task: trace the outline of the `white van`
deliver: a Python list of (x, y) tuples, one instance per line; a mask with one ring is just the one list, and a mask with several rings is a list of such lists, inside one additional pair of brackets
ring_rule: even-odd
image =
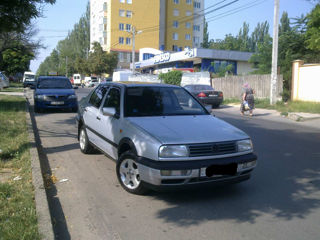
[(76, 85), (81, 85), (82, 81), (82, 75), (80, 74), (73, 74), (73, 83), (71, 84)]
[(23, 80), (23, 87), (31, 87), (35, 86), (36, 82), (36, 77), (35, 73), (27, 71), (25, 73), (24, 71)]

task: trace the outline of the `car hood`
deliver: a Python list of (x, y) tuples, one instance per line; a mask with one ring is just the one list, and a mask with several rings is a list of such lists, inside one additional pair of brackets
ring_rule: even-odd
[(142, 129), (158, 140), (163, 144), (181, 144), (202, 143), (215, 142), (239, 140), (249, 138), (247, 134), (235, 127), (211, 115), (198, 115), (196, 116), (176, 116), (154, 117), (132, 117), (128, 118), (130, 123)]
[(36, 95), (71, 95), (75, 94), (75, 91), (72, 89), (36, 89), (35, 94)]

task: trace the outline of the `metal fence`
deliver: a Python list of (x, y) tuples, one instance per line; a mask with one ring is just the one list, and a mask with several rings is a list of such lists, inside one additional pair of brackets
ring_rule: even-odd
[[(252, 89), (254, 89), (256, 98), (270, 98), (270, 87), (271, 75), (269, 74), (267, 75), (255, 75), (235, 76), (231, 76), (220, 78), (212, 78), (212, 86), (217, 90), (223, 91), (224, 97), (225, 99), (232, 98), (238, 98), (240, 99), (244, 83), (248, 83)], [(279, 74), (278, 78), (277, 91), (277, 98), (281, 100), (281, 94), (283, 90), (283, 76)]]

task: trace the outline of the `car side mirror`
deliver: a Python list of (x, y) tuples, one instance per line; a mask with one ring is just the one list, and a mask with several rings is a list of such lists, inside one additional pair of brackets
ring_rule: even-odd
[(111, 116), (111, 117), (115, 116), (116, 112), (116, 109), (111, 107), (106, 107), (102, 109), (102, 114), (105, 116)]
[(78, 89), (78, 86), (74, 86), (73, 89)]

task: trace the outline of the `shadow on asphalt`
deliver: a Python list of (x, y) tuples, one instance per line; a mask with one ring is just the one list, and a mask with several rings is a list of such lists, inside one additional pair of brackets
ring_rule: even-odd
[[(289, 128), (283, 125), (281, 130), (274, 130), (275, 125), (266, 126), (262, 130), (259, 124), (240, 117), (238, 119), (223, 117), (224, 120), (242, 129), (252, 137), (256, 152), (258, 156), (258, 165), (250, 179), (239, 184), (216, 187), (208, 187), (194, 190), (164, 193), (150, 192), (148, 197), (167, 202), (169, 206), (158, 211), (156, 217), (166, 222), (181, 227), (195, 226), (207, 221), (221, 221), (230, 220), (236, 222), (253, 224), (262, 215), (271, 215), (275, 221), (280, 220), (289, 221), (293, 219), (303, 219), (320, 207), (320, 200), (319, 196), (320, 186), (319, 174), (320, 170), (320, 133), (299, 129)], [(277, 146), (275, 142), (282, 144)]]
[[(68, 229), (66, 219), (59, 199), (57, 196), (57, 189), (53, 183), (50, 188), (46, 188), (47, 197), (49, 206), (52, 224), (56, 240), (57, 239), (62, 239), (67, 240), (71, 239)], [(33, 107), (32, 108), (29, 102), (28, 103), (30, 111), (30, 116), (35, 137), (36, 144), (39, 156), (41, 169), (43, 175), (48, 174), (49, 177), (52, 173), (48, 159), (46, 154), (43, 149), (36, 122)]]

